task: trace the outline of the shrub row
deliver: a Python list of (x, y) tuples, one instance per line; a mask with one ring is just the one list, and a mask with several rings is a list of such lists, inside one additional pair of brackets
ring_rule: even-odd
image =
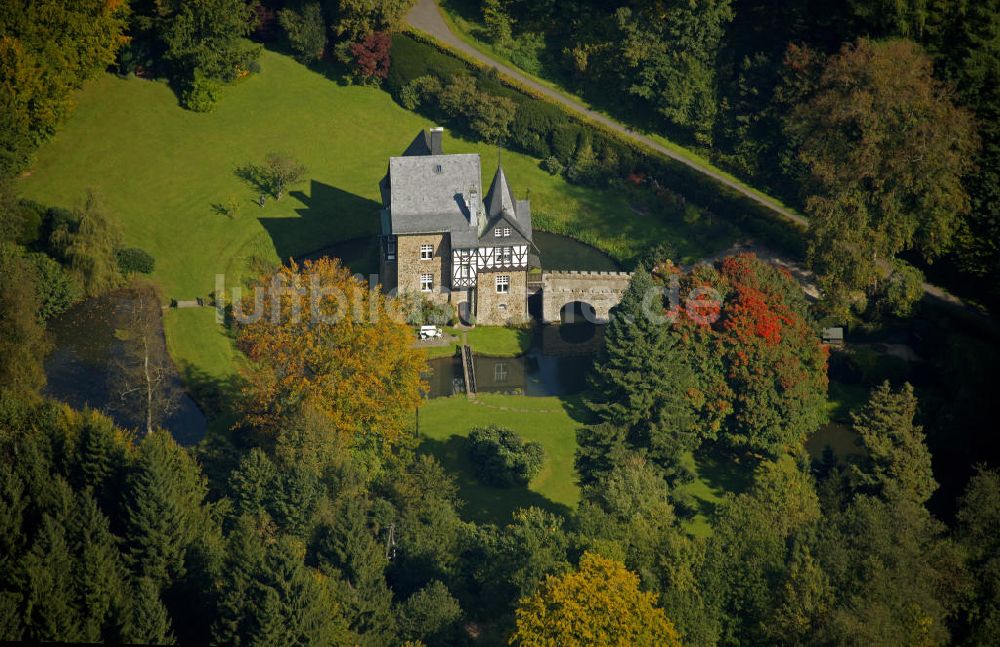
[(504, 145), (543, 160), (543, 168), (553, 174), (563, 173), (569, 181), (580, 184), (599, 185), (623, 179), (633, 174), (642, 175), (683, 194), (688, 201), (724, 218), (751, 234), (786, 252), (800, 255), (804, 252), (801, 231), (776, 216), (767, 208), (681, 163), (652, 153), (603, 125), (591, 122), (531, 93), (530, 89), (510, 86), (490, 68), (486, 68), (418, 33), (396, 33), (393, 38), (392, 63), (386, 87), (401, 104), (479, 138), (484, 138), (473, 111), (449, 111), (438, 94), (458, 77), (473, 76), (480, 103), (504, 98), (514, 103), (514, 116), (503, 135)]

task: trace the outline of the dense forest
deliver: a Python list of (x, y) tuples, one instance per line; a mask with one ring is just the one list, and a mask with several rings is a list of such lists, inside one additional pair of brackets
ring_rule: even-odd
[[(1000, 142), (1000, 3), (957, 0), (850, 2), (499, 0), (455, 3), (483, 22), (492, 40), (527, 70), (556, 79), (618, 116), (680, 140), (804, 211), (812, 221), (805, 246), (824, 298), (810, 302), (790, 273), (745, 253), (682, 269), (664, 245), (645, 252), (605, 333), (583, 400), (575, 465), (582, 501), (564, 515), (537, 506), (520, 509), (505, 524), (469, 521), (455, 476), (417, 446), (424, 357), (412, 347), (412, 330), (386, 315), (392, 301), (367, 289), (334, 259), (291, 264), (276, 272), (305, 291), (330, 285), (357, 299), (356, 313), (319, 324), (294, 317), (292, 296), (265, 302), (256, 322), (225, 321), (246, 363), (230, 398), (197, 394), (224, 424), (198, 446), (184, 448), (159, 426), (169, 385), (155, 377), (170, 364), (156, 334), (162, 297), (148, 280), (156, 259), (123, 243), (122, 227), (94, 193), (71, 210), (18, 198), (17, 179), (72, 112), (75, 93), (86, 81), (108, 72), (166, 81), (185, 110), (211, 111), (232, 84), (255, 74), (261, 49), (274, 48), (349, 83), (385, 87), (402, 106), (458, 121), (478, 139), (527, 150), (570, 182), (612, 184), (655, 172), (655, 164), (540, 109), (530, 129), (521, 119), (528, 103), (483, 101), (484, 91), (511, 92), (488, 75), (443, 74), (391, 51), (407, 0), (252, 1), (238, 0), (0, 0), (0, 585), (0, 640), (165, 644), (519, 645), (993, 645), (1000, 639), (1000, 471), (988, 379), (998, 355), (995, 338), (920, 305), (925, 272), (986, 305), (1000, 305)], [(125, 287), (132, 294), (122, 379), (143, 384), (131, 427), (45, 397), (43, 362), (52, 345), (45, 324), (76, 302)], [(862, 336), (885, 327), (912, 332), (929, 362), (918, 374), (887, 375), (830, 353), (819, 333), (829, 323), (852, 323)], [(541, 468), (541, 448), (493, 425), (473, 432), (483, 478), (523, 485)], [(681, 487), (694, 480), (692, 457), (706, 455), (748, 476), (712, 510), (708, 533), (690, 533), (686, 522), (701, 511)], [(850, 457), (810, 457), (804, 443), (830, 415), (833, 380), (865, 390), (846, 416), (862, 450)], [(672, 302), (671, 287), (720, 294), (718, 302)]]

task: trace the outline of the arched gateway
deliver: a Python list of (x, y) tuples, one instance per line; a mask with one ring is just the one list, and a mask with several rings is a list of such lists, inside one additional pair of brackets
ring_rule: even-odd
[(544, 323), (566, 323), (567, 316), (582, 317), (585, 322), (588, 316), (592, 318), (592, 323), (606, 323), (609, 319), (610, 311), (620, 300), (623, 293), (627, 289), (631, 274), (627, 272), (567, 271), (542, 272), (542, 318)]

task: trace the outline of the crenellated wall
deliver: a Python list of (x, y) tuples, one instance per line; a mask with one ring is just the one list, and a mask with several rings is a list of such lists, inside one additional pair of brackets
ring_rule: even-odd
[(581, 302), (593, 306), (596, 322), (603, 323), (609, 320), (611, 308), (618, 304), (631, 279), (631, 272), (580, 271), (559, 271), (555, 272), (544, 272), (542, 276), (542, 318), (545, 323), (561, 323), (563, 307), (574, 302)]

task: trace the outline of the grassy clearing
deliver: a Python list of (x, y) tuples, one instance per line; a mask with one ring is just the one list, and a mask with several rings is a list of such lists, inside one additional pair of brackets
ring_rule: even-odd
[[(213, 292), (216, 274), (224, 274), (227, 286), (237, 285), (259, 263), (303, 255), (341, 241), (369, 237), (377, 232), (378, 184), (390, 156), (400, 153), (419, 130), (434, 124), (399, 107), (380, 89), (340, 85), (282, 55), (266, 51), (261, 58), (262, 72), (228, 89), (214, 112), (200, 115), (180, 108), (172, 91), (164, 83), (104, 76), (88, 84), (76, 97), (77, 112), (53, 140), (41, 149), (31, 174), (20, 181), (20, 194), (46, 204), (70, 206), (80, 201), (89, 187), (98, 190), (109, 210), (123, 220), (126, 244), (144, 248), (156, 257), (155, 277), (168, 298), (190, 299)], [(529, 193), (535, 209), (617, 246), (626, 240), (638, 248), (673, 233), (665, 223), (635, 218), (622, 192), (572, 185), (539, 169), (537, 160), (508, 151), (503, 163), (519, 197)], [(209, 315), (178, 313), (166, 317), (166, 332), (172, 353), (183, 371), (187, 365), (209, 373), (231, 372), (236, 358), (224, 330)], [(260, 193), (235, 176), (237, 167), (259, 161), (271, 150), (288, 151), (309, 168), (308, 178), (281, 201), (268, 200), (262, 209), (255, 203)], [(451, 152), (478, 152), (483, 156), (485, 181), (494, 170), (497, 149), (448, 134), (445, 149)], [(231, 220), (213, 206), (225, 203), (233, 195), (241, 202), (240, 214)]]
[(516, 357), (522, 355), (530, 349), (534, 333), (533, 327), (481, 327), (466, 330), (450, 327), (443, 328), (444, 334), (452, 337), (453, 342), (443, 346), (435, 346), (427, 347), (428, 359), (449, 357), (455, 354), (458, 347), (462, 342), (463, 332), (472, 351), (478, 354), (493, 357)]
[(748, 486), (752, 477), (752, 470), (731, 458), (707, 447), (703, 447), (696, 456), (688, 455), (685, 459), (687, 466), (693, 470), (695, 477), (691, 482), (680, 485), (676, 488), (678, 496), (691, 498), (696, 506), (696, 514), (683, 522), (684, 529), (696, 536), (708, 536), (712, 530), (711, 522), (717, 506), (721, 503), (727, 493), (738, 493)]
[[(420, 409), (421, 450), (433, 454), (457, 478), (464, 501), (463, 516), (470, 520), (506, 523), (513, 511), (523, 507), (536, 506), (562, 513), (574, 509), (579, 499), (579, 494), (573, 462), (576, 445), (576, 431), (582, 424), (579, 420), (580, 402), (572, 398), (511, 396), (480, 394), (474, 402), (460, 396), (428, 400)], [(466, 455), (467, 447), (466, 438), (472, 427), (497, 424), (511, 428), (527, 440), (541, 442), (547, 456), (542, 472), (525, 488), (496, 488), (478, 483)]]

